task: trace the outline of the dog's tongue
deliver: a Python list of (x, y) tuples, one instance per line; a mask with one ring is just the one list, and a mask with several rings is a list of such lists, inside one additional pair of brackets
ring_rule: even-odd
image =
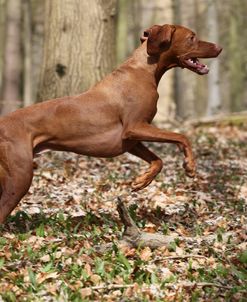
[(200, 65), (198, 69), (201, 75), (202, 74), (207, 74), (209, 71), (209, 69), (207, 65), (201, 64)]
[(194, 63), (197, 69), (202, 74), (207, 74), (209, 71), (209, 69), (207, 65), (200, 63), (198, 59), (196, 59), (196, 61)]

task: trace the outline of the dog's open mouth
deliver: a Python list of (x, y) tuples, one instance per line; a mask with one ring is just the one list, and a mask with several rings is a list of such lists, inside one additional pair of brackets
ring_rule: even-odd
[(209, 70), (208, 66), (201, 63), (200, 62), (198, 59), (199, 58), (189, 58), (184, 60), (183, 61), (183, 67), (187, 68), (201, 75), (207, 74), (209, 71)]

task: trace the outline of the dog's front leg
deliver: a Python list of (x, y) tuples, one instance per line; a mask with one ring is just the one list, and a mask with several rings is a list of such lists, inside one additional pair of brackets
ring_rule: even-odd
[(163, 166), (163, 163), (161, 159), (152, 152), (140, 142), (139, 142), (128, 152), (142, 159), (150, 164), (150, 166), (148, 170), (142, 175), (138, 176), (135, 180), (132, 185), (133, 191), (137, 191), (144, 188), (149, 185), (156, 176), (161, 170)]
[(195, 177), (195, 162), (190, 142), (185, 135), (177, 133), (168, 131), (161, 130), (152, 125), (145, 123), (139, 123), (132, 127), (129, 127), (125, 132), (123, 136), (124, 139), (143, 141), (160, 142), (173, 143), (178, 145), (182, 147), (185, 158), (183, 167), (184, 167), (187, 176), (191, 177)]

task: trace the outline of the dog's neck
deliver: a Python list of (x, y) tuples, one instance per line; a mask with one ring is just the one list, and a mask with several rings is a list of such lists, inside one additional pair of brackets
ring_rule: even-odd
[(163, 53), (162, 58), (162, 62), (161, 60), (161, 56), (152, 56), (152, 57), (147, 54), (147, 41), (144, 41), (134, 52), (130, 58), (122, 65), (124, 66), (127, 62), (129, 67), (129, 64), (131, 61), (131, 66), (134, 68), (143, 70), (142, 71), (142, 72), (146, 72), (150, 74), (154, 77), (156, 85), (158, 86), (160, 80), (164, 73), (168, 70), (178, 65), (175, 63), (170, 63), (174, 60), (171, 60), (171, 54), (168, 50), (165, 55)]

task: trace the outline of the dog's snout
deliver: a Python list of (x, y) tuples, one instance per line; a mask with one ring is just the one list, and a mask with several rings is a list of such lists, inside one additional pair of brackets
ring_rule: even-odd
[(223, 48), (216, 44), (215, 45), (215, 49), (217, 53), (218, 56), (221, 52)]

